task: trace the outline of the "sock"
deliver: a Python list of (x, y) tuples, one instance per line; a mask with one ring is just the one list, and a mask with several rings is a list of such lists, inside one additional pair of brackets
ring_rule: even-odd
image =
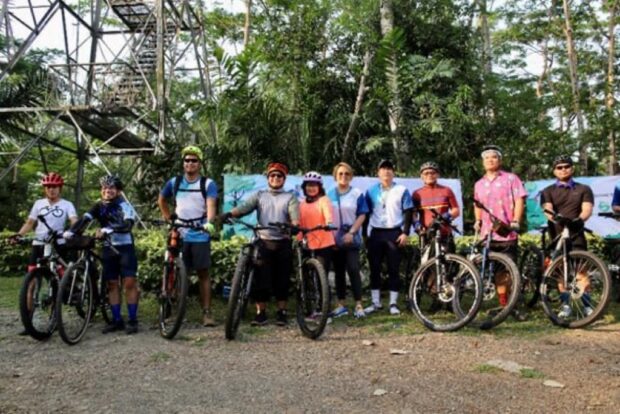
[(593, 308), (590, 296), (588, 293), (584, 293), (581, 298), (582, 302), (584, 305), (584, 306)]
[(398, 299), (399, 292), (395, 291), (390, 291), (390, 305), (395, 304), (397, 303), (397, 299)]
[(380, 290), (376, 289), (372, 289), (371, 292), (371, 296), (373, 305), (380, 305)]
[(499, 295), (498, 293), (499, 302), (500, 306), (504, 307), (506, 306), (508, 301), (507, 294), (505, 293), (500, 293)]
[(138, 304), (136, 303), (134, 304), (127, 304), (128, 316), (129, 320), (132, 321), (136, 321), (137, 319), (137, 314)]
[(114, 304), (112, 305), (111, 306), (111, 310), (114, 322), (118, 322), (122, 320), (121, 315), (121, 305), (119, 304)]
[(562, 303), (567, 305), (569, 301), (570, 295), (570, 293), (568, 292), (563, 292), (560, 294), (560, 298)]

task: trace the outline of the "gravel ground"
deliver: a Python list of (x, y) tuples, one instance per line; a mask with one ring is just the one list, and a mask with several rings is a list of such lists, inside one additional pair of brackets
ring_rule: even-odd
[[(223, 328), (208, 329), (185, 326), (177, 340), (167, 341), (159, 337), (157, 331), (143, 328), (139, 334), (132, 336), (121, 334), (100, 335), (100, 323), (92, 326), (81, 343), (72, 347), (66, 346), (56, 334), (46, 343), (15, 335), (21, 326), (16, 313), (0, 309), (0, 413), (45, 412), (169, 412), (189, 413), (278, 412), (398, 412), (403, 413), (460, 412), (581, 412), (620, 413), (620, 323), (579, 331), (558, 330), (543, 337), (500, 337), (490, 334), (473, 334), (370, 335), (360, 328), (329, 326), (321, 341), (304, 339), (294, 325), (287, 328), (265, 327), (264, 332), (243, 334), (239, 341), (227, 342), (223, 336)], [(490, 366), (491, 359), (517, 363), (532, 369), (511, 374)], [(563, 384), (563, 389), (543, 385), (549, 379)]]

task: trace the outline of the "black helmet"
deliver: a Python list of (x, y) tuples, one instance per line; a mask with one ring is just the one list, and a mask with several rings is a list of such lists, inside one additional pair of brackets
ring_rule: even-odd
[(421, 174), (424, 170), (428, 169), (432, 169), (439, 173), (440, 171), (438, 164), (432, 161), (430, 161), (423, 163), (420, 167), (419, 171)]
[(116, 175), (107, 175), (100, 178), (100, 185), (103, 187), (114, 187), (118, 190), (122, 190), (123, 188), (123, 184), (120, 178)]
[(553, 161), (553, 167), (554, 169), (557, 165), (566, 164), (572, 166), (573, 164), (572, 158), (569, 155), (564, 154), (557, 156)]

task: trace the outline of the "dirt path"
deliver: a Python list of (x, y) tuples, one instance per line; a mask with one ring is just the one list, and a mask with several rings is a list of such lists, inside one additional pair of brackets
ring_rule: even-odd
[[(39, 342), (15, 335), (20, 326), (16, 313), (0, 310), (0, 413), (27, 412), (292, 412), (400, 412), (404, 413), (453, 412), (585, 412), (620, 413), (620, 324), (610, 325), (594, 330), (582, 331), (557, 330), (551, 335), (539, 338), (499, 338), (490, 334), (467, 335), (426, 333), (412, 336), (369, 336), (361, 328), (329, 327), (324, 339), (314, 342), (302, 337), (297, 329), (268, 327), (264, 333), (243, 336), (240, 341), (226, 342), (221, 329), (185, 328), (179, 341), (161, 340), (156, 331), (144, 329), (136, 336), (99, 334), (100, 325), (92, 326), (82, 343), (69, 348), (56, 335), (48, 342)], [(488, 362), (497, 358), (533, 368), (519, 373), (510, 373), (491, 367)], [(552, 388), (542, 384), (546, 379), (562, 383), (565, 388)], [(404, 355), (391, 355), (393, 349), (404, 351)], [(371, 340), (375, 345), (364, 345), (363, 340)]]

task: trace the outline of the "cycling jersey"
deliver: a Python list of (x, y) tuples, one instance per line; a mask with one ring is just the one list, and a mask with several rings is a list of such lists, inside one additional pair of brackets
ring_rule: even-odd
[(370, 213), (369, 228), (368, 230), (370, 235), (372, 228), (387, 229), (391, 229), (400, 228), (404, 222), (404, 212), (413, 208), (413, 203), (409, 191), (402, 185), (394, 183), (385, 190), (379, 182), (369, 188), (366, 193), (366, 199)]
[[(332, 206), (330, 200), (327, 196), (323, 196), (309, 204), (305, 199), (300, 203), (299, 210), (300, 217), (299, 221), (300, 227), (310, 228), (322, 225), (326, 225), (333, 222), (333, 215)], [(324, 230), (318, 230), (307, 234), (308, 248), (315, 250), (333, 246), (335, 243), (333, 232)]]
[[(438, 183), (431, 187), (426, 185), (414, 192), (412, 197), (416, 208), (420, 213), (420, 221), (422, 226), (426, 228), (430, 227), (434, 217), (431, 210), (434, 209), (440, 214), (448, 212), (452, 207), (459, 207), (456, 198), (452, 190), (448, 187), (443, 186)], [(447, 236), (451, 234), (452, 230), (449, 226), (444, 224), (441, 228), (441, 236)]]
[[(195, 220), (195, 223), (200, 225), (206, 223), (206, 206), (205, 199), (210, 198), (217, 199), (217, 187), (215, 182), (211, 179), (207, 179), (205, 185), (205, 192), (201, 194), (201, 176), (197, 177), (194, 181), (190, 182), (183, 176), (176, 195), (174, 194), (177, 177), (171, 178), (165, 185), (159, 194), (165, 198), (175, 197), (175, 213), (180, 219), (187, 220)], [(178, 229), (184, 242), (208, 242), (210, 238), (209, 234), (201, 231), (184, 228)]]
[(48, 234), (48, 228), (43, 224), (38, 222), (38, 215), (43, 215), (48, 226), (55, 231), (62, 232), (65, 228), (66, 221), (73, 217), (77, 218), (77, 214), (74, 205), (69, 201), (61, 199), (52, 204), (47, 198), (36, 200), (29, 214), (28, 218), (37, 222), (35, 233), (35, 239), (32, 245), (43, 245), (44, 241)]
[[(267, 226), (272, 222), (290, 223), (299, 220), (299, 203), (294, 192), (281, 189), (270, 189), (266, 190), (260, 190), (251, 195), (240, 205), (235, 208), (242, 216), (248, 214), (256, 209), (257, 215), (257, 221), (260, 226)], [(268, 229), (258, 231), (260, 239), (269, 240), (281, 240), (289, 237), (276, 229)]]
[[(346, 193), (340, 194), (337, 187), (333, 187), (327, 194), (332, 203), (334, 212), (333, 217), (333, 225), (339, 228), (343, 225), (350, 227), (360, 215), (369, 213), (369, 208), (364, 193), (360, 190), (350, 186)], [(342, 217), (342, 223), (339, 221)]]
[(133, 237), (131, 233), (131, 226), (128, 227), (128, 220), (132, 225), (136, 216), (135, 211), (129, 203), (120, 197), (106, 203), (99, 200), (84, 216), (85, 219), (90, 220), (97, 219), (102, 228), (107, 227), (116, 231), (110, 235), (111, 244), (116, 246), (133, 244)]

